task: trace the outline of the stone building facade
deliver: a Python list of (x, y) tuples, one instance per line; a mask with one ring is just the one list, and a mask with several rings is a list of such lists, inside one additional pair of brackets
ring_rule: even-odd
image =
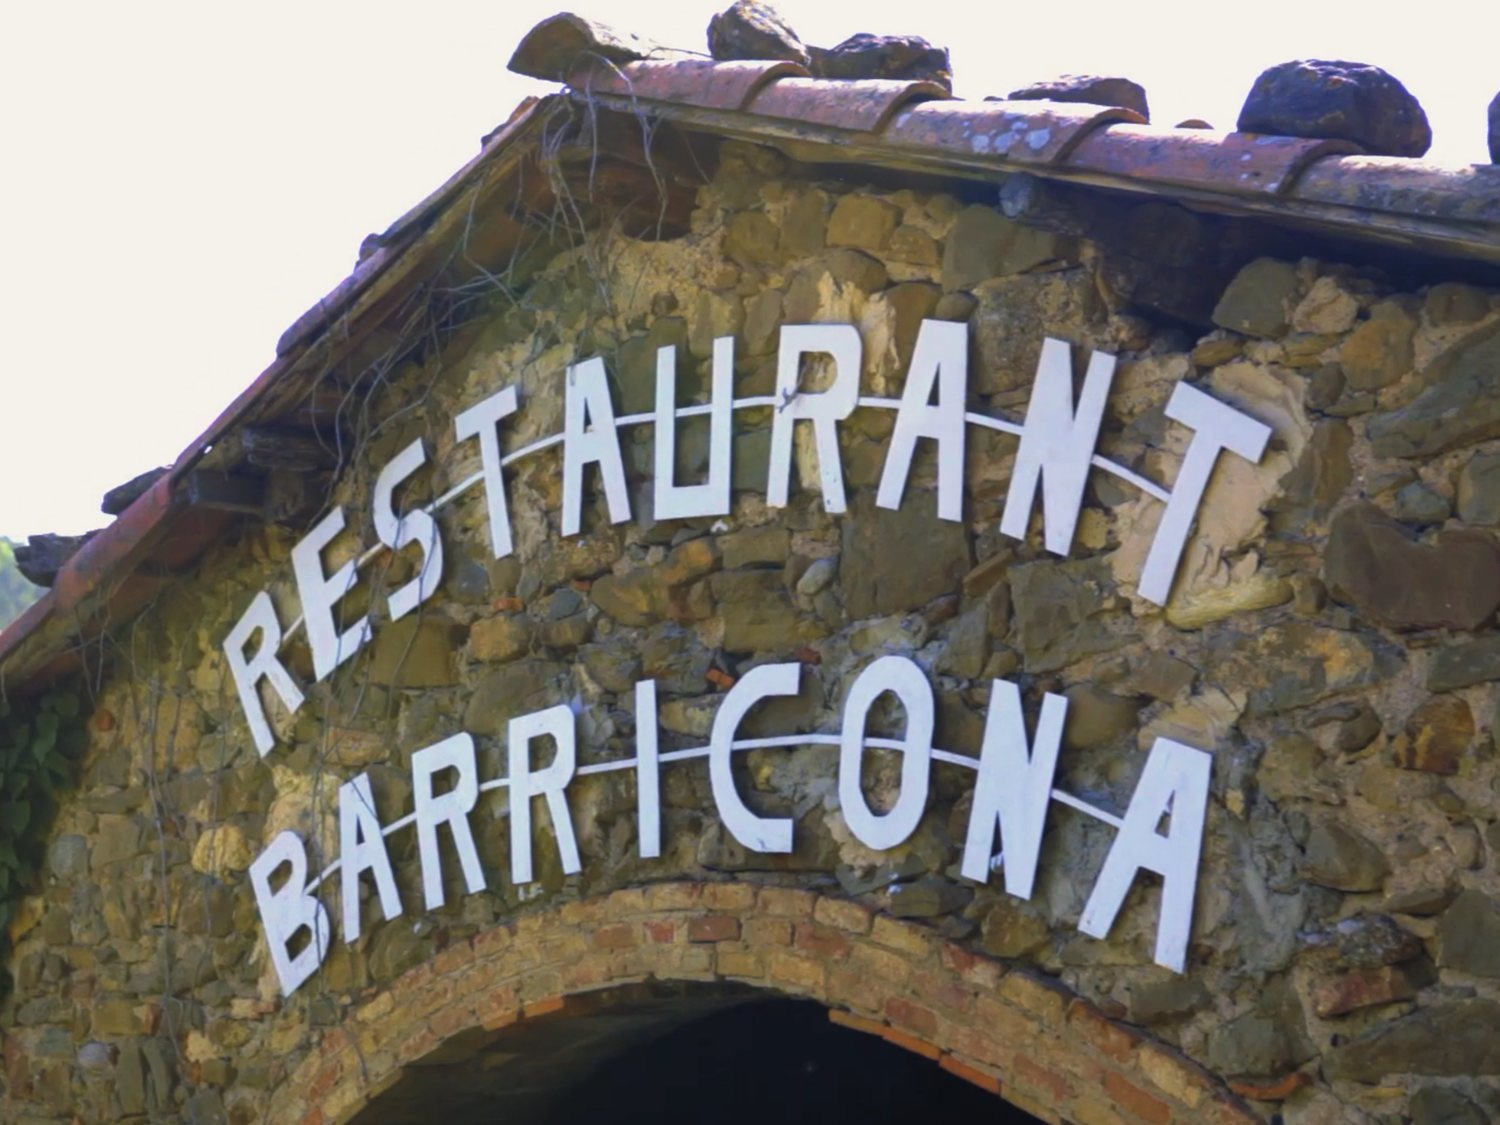
[[(1493, 740), (1500, 679), (1500, 490), (1498, 217), (1458, 179), (1283, 139), (1289, 181), (1343, 163), (1346, 216), (1290, 195), (1239, 197), (1208, 173), (1143, 164), (1114, 179), (1067, 163), (1100, 135), (1238, 142), (1131, 123), (1131, 113), (1045, 102), (968, 109), (987, 142), (893, 158), (880, 133), (934, 93), (920, 83), (812, 80), (760, 62), (657, 64), (618, 58), (518, 114), (452, 182), (365, 251), (354, 277), (287, 334), (276, 365), (129, 512), (64, 568), (51, 597), (4, 635), (12, 755), (63, 762), (7, 879), (10, 989), (0, 1009), (8, 1121), (393, 1122), (441, 1097), (501, 1099), (524, 1121), (557, 1085), (561, 1045), (582, 1065), (611, 1051), (620, 1010), (656, 1026), (763, 993), (812, 999), (840, 1025), (899, 1045), (1042, 1120), (1086, 1123), (1487, 1121), (1500, 1112), (1500, 774)], [(1167, 410), (1184, 385), (1267, 432), (1263, 450), (1217, 453), (1164, 598), (1143, 597), (1143, 576), (1199, 427)], [(1185, 781), (1148, 825), (1167, 852), (1125, 872), (1129, 892), (1096, 937), (1086, 919), (1160, 745), (1185, 745), (1208, 761), (1200, 855)], [(897, 408), (935, 326), (961, 325), (961, 480), (925, 430), (893, 497), (882, 496), (903, 419), (940, 405), (941, 389)], [(1010, 495), (1050, 348), (1080, 394), (1057, 419), (1082, 418), (1094, 359), (1113, 356), (1098, 430), (1058, 428), (1033, 505)], [(977, 760), (1002, 744), (1012, 698), (1025, 718), (1019, 776), (1044, 783), (1033, 887), (1008, 884), (1026, 866), (1024, 810), (983, 804)], [(853, 326), (860, 401), (835, 422), (795, 413), (848, 374), (824, 358), (785, 371), (787, 326)], [(728, 511), (658, 519), (662, 393), (676, 422), (676, 483), (705, 481), (728, 446)], [(885, 740), (847, 762), (841, 742), (861, 680), (879, 662), (913, 694), (864, 698), (853, 735)], [(1402, 174), (1459, 199), (1445, 212), (1385, 203), (1382, 178)], [(724, 777), (708, 751), (728, 699), (747, 699)], [(1067, 136), (1032, 166), (990, 139)], [(725, 436), (710, 429), (716, 380), (738, 401)], [(1070, 506), (1067, 450), (1095, 458)], [(1012, 858), (973, 878), (972, 848), (1001, 847)], [(789, 849), (747, 836), (745, 821), (790, 829)], [(1177, 916), (1188, 922), (1179, 965), (1162, 937)], [(351, 906), (335, 861), (364, 864)], [(1053, 721), (1056, 774), (1033, 776)], [(777, 90), (806, 113), (753, 107)], [(597, 356), (608, 397), (585, 394)], [(564, 789), (541, 776), (571, 755)], [(485, 466), (486, 425), (505, 467)]]

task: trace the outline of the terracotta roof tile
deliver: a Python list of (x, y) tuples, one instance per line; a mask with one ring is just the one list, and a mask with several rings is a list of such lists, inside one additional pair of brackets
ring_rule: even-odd
[(757, 115), (786, 119), (812, 125), (859, 132), (880, 132), (898, 111), (913, 103), (951, 97), (945, 88), (932, 81), (869, 80), (843, 81), (803, 78), (783, 78), (769, 84), (758, 93), (749, 107)]
[(809, 77), (809, 71), (798, 63), (787, 61), (737, 61), (719, 62), (703, 59), (642, 60), (619, 67), (591, 67), (578, 72), (569, 82), (570, 87), (584, 94), (607, 94), (651, 101), (672, 102), (690, 101), (705, 108), (725, 110), (744, 110), (767, 84), (782, 78)]
[[(642, 110), (691, 130), (758, 139), (784, 148), (800, 159), (894, 164), (986, 179), (1018, 171), (1173, 198), (1180, 202), (1424, 250), (1500, 264), (1500, 168), (1447, 169), (1412, 159), (1366, 157), (1350, 142), (1151, 126), (1131, 110), (1068, 103), (951, 100), (937, 84), (868, 80), (830, 81), (789, 75), (782, 64), (684, 60), (639, 62), (576, 72), (566, 94), (610, 108)], [(734, 94), (749, 89), (743, 100), (720, 92), (720, 72), (735, 79)], [(614, 101), (621, 89), (629, 89), (630, 105)], [(760, 67), (752, 80), (742, 76), (746, 67)]]
[(1128, 109), (1035, 101), (1017, 102), (991, 101), (955, 101), (927, 102), (900, 113), (884, 132), (889, 142), (909, 148), (934, 149), (964, 157), (1001, 158), (1019, 165), (1056, 165), (1065, 161), (1084, 138), (1103, 125), (1143, 122), (1142, 116)]
[(1319, 140), (1197, 130), (1166, 129), (1141, 125), (1122, 125), (1088, 136), (1071, 156), (1070, 164), (1093, 173), (1132, 177), (1148, 169), (1153, 180), (1200, 190), (1216, 190), (1232, 193), (1286, 194), (1309, 163), (1326, 156), (1358, 153), (1358, 146), (1343, 140)]

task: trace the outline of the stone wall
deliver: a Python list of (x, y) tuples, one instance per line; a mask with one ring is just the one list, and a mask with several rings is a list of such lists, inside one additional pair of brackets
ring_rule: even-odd
[[(971, 324), (970, 410), (1021, 418), (1045, 335), (1121, 357), (1099, 452), (1161, 484), (1173, 481), (1189, 436), (1161, 408), (1183, 379), (1274, 427), (1261, 463), (1221, 460), (1166, 610), (1134, 594), (1161, 505), (1111, 474), (1092, 473), (1074, 552), (1064, 560), (997, 532), (1017, 441), (971, 427), (964, 524), (934, 518), (933, 464), (919, 452), (911, 492), (899, 512), (874, 506), (893, 415), (862, 408), (840, 430), (850, 511), (829, 516), (816, 490), (796, 490), (785, 510), (764, 503), (771, 408), (737, 411), (732, 517), (659, 523), (650, 515), (651, 427), (624, 430), (633, 518), (613, 525), (593, 492), (580, 537), (559, 536), (561, 477), (554, 452), (520, 461), (509, 479), (516, 553), (491, 560), (483, 497), (474, 489), (444, 509), (445, 581), (420, 615), (381, 624), (382, 591), (410, 578), (414, 555), (378, 558), (349, 604), (377, 615), (373, 646), (315, 688), (295, 717), (273, 711), (282, 744), (259, 759), (225, 671), (221, 642), (256, 590), (269, 586), (285, 623), (297, 616), (288, 552), (302, 530), (249, 525), (113, 641), (80, 788), (58, 817), (43, 882), (12, 924), (14, 990), (3, 1006), (6, 1117), (13, 1121), (254, 1120), (334, 1029), (409, 972), (546, 910), (661, 881), (813, 889), (1075, 994), (1092, 1012), (1229, 1082), (1257, 1113), (1292, 1123), (1487, 1120), (1500, 1104), (1500, 834), (1493, 728), (1500, 668), (1500, 407), (1484, 381), (1500, 360), (1500, 301), (1470, 285), (1403, 282), (1315, 260), (1255, 259), (1225, 289), (1208, 332), (1124, 305), (1111, 244), (1017, 225), (980, 202), (824, 178), (762, 149), (728, 143), (686, 237), (653, 243), (593, 232), (443, 349), (406, 363), (368, 393), (368, 425), (333, 497), (358, 517), (330, 553), (329, 568), (373, 542), (365, 515), (375, 470), (417, 436), (437, 455), (406, 501), (430, 499), (478, 470), (478, 450), (453, 438), (452, 416), (508, 383), (522, 387), (516, 445), (560, 430), (566, 364), (604, 354), (622, 414), (652, 409), (657, 347), (678, 345), (680, 394), (706, 394), (712, 339), (735, 336), (737, 396), (771, 394), (779, 325), (823, 321), (858, 324), (866, 356), (862, 394), (896, 397), (923, 317)], [(745, 851), (716, 819), (702, 760), (663, 768), (663, 856), (638, 858), (631, 773), (579, 776), (568, 790), (584, 871), (566, 877), (548, 839), (537, 848), (538, 882), (509, 883), (506, 800), (487, 794), (472, 819), (490, 889), (424, 913), (412, 832), (389, 838), (407, 916), (385, 923), (367, 906), (365, 931), (290, 999), (280, 1000), (245, 870), (266, 842), (288, 827), (337, 855), (337, 785), (368, 771), (383, 822), (410, 810), (410, 754), (459, 729), (477, 736), (484, 776), (503, 776), (505, 721), (551, 702), (578, 703), (580, 762), (632, 756), (635, 680), (658, 680), (664, 750), (703, 743), (724, 690), (768, 659), (802, 663), (802, 693), (753, 712), (746, 733), (836, 732), (848, 682), (876, 655), (913, 657), (938, 688), (937, 746), (975, 755), (994, 677), (1019, 681), (1031, 710), (1049, 690), (1070, 700), (1059, 787), (1122, 811), (1153, 739), (1164, 734), (1214, 754), (1212, 794), (1188, 973), (1151, 964), (1160, 889), (1143, 879), (1106, 942), (1078, 934), (1077, 920), (1113, 831), (1054, 802), (1035, 895), (1029, 902), (956, 878), (972, 774), (939, 764), (921, 826), (898, 850), (870, 853), (846, 829), (838, 807), (835, 746), (748, 751), (743, 783), (757, 810), (796, 817), (796, 851), (781, 857)], [(864, 783), (878, 806), (899, 784), (899, 758), (872, 750)], [(684, 423), (679, 459), (686, 472), (703, 467), (707, 430)], [(293, 643), (289, 660), (304, 685), (314, 679), (306, 646)], [(871, 733), (900, 732), (899, 715), (878, 714)]]

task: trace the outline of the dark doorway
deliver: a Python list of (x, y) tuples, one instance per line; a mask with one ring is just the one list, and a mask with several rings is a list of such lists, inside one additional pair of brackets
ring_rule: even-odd
[(779, 999), (745, 1003), (707, 1015), (612, 1055), (566, 1090), (544, 1118), (545, 1125), (574, 1125), (581, 1122), (663, 1125), (902, 1125), (929, 1120), (963, 1120), (965, 1115), (1000, 1125), (1018, 1125), (1038, 1120), (942, 1069), (937, 1063), (879, 1039), (832, 1023), (825, 1008), (812, 1002)]

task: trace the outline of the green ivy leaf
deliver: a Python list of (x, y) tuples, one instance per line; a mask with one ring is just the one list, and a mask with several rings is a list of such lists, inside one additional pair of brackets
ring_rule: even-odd
[(31, 749), (34, 760), (40, 762), (55, 748), (58, 730), (58, 717), (49, 713), (44, 713), (38, 716), (35, 733), (31, 743)]
[(25, 803), (7, 802), (4, 807), (3, 818), (6, 834), (18, 836), (24, 832), (31, 819), (31, 806)]
[(0, 869), (17, 870), (20, 865), (20, 861), (12, 841), (8, 839), (0, 839)]
[(66, 719), (73, 719), (79, 715), (81, 707), (80, 701), (77, 695), (71, 692), (59, 692), (49, 696), (46, 702), (46, 706), (57, 715)]

